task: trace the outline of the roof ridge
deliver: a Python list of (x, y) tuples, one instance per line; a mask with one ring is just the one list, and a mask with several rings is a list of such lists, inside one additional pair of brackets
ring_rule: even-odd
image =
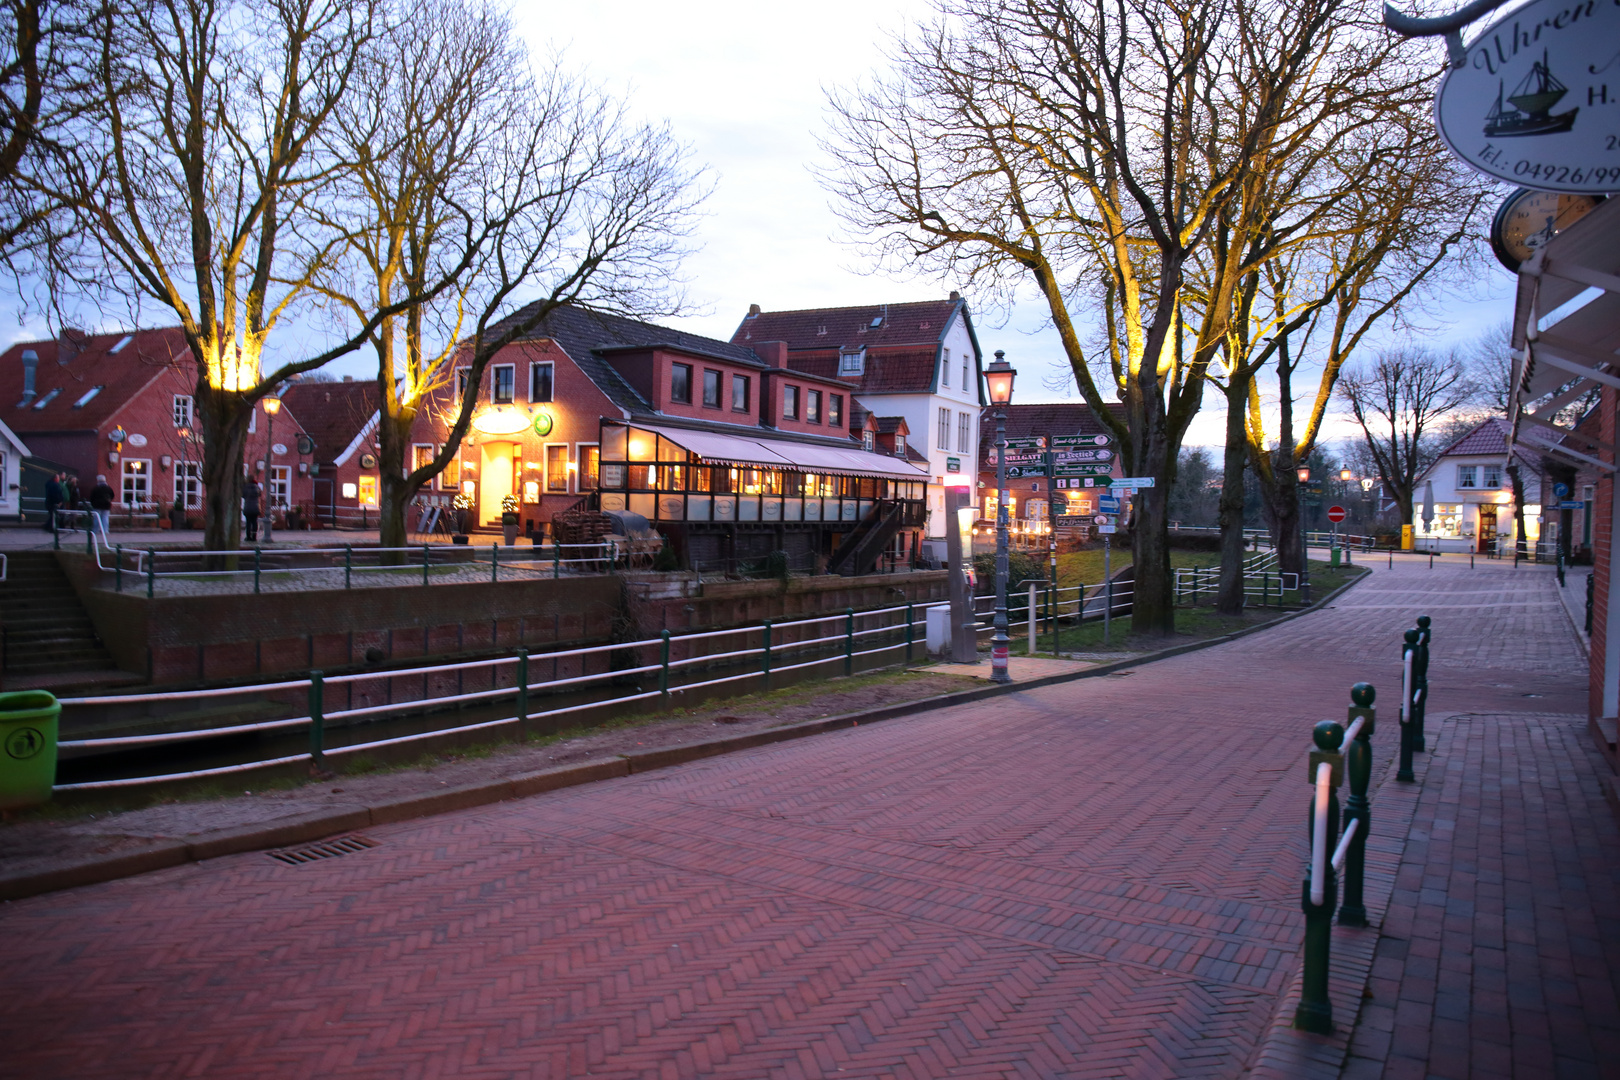
[(966, 303), (962, 298), (955, 299), (943, 298), (941, 299), (893, 302), (876, 302), (861, 304), (847, 304), (813, 308), (795, 309), (762, 310), (756, 315), (745, 315), (745, 319), (768, 315), (812, 314), (822, 312), (855, 310), (886, 307), (890, 308), (922, 305)]

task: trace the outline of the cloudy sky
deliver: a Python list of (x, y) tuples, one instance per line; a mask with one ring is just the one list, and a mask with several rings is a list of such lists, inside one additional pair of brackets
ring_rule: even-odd
[[(888, 35), (927, 15), (927, 4), (916, 0), (832, 0), (806, 8), (712, 2), (690, 6), (629, 0), (613, 5), (516, 5), (520, 26), (537, 56), (559, 48), (568, 64), (630, 99), (634, 109), (650, 118), (667, 119), (698, 160), (711, 167), (717, 185), (697, 238), (702, 250), (689, 261), (691, 313), (671, 321), (685, 330), (727, 339), (751, 303), (774, 309), (891, 302), (946, 296), (955, 282), (874, 275), (857, 241), (849, 243), (810, 169), (820, 158), (815, 136), (825, 127), (825, 89), (849, 85), (884, 64), (882, 50)], [(1055, 334), (1044, 328), (1044, 305), (1031, 294), (1007, 313), (978, 312), (977, 329), (985, 353), (1003, 348), (1020, 372), (1016, 401), (1052, 400), (1062, 395), (1044, 387), (1042, 379), (1068, 370)], [(1507, 316), (1512, 281), (1507, 272), (1491, 269), (1476, 283), (1448, 298), (1428, 319), (1437, 342), (1469, 341)], [(1221, 401), (1213, 392), (1188, 439), (1194, 445), (1217, 445), (1223, 440)], [(40, 335), (40, 325), (8, 319), (0, 334), (2, 342)], [(366, 376), (366, 362), (360, 355), (333, 365), (334, 370)], [(1330, 438), (1349, 433), (1336, 424)], [(0, 297), (0, 312), (14, 306)]]

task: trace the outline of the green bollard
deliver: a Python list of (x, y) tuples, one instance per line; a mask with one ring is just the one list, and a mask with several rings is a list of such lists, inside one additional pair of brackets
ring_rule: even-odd
[(261, 593), (261, 573), (262, 569), (261, 556), (261, 549), (256, 547), (254, 550), (254, 592), (256, 595)]
[(498, 582), (498, 561), (499, 543), (492, 543), (491, 567), (492, 575), (491, 579), (492, 583)]
[(1402, 652), (1402, 702), (1400, 720), (1400, 755), (1396, 780), (1410, 783), (1415, 779), (1412, 766), (1412, 757), (1414, 750), (1414, 706), (1415, 686), (1414, 682), (1417, 644), (1420, 634), (1416, 629), (1405, 631)]
[(845, 670), (845, 676), (849, 678), (853, 673), (854, 635), (854, 611), (853, 607), (847, 607), (846, 612)]
[(423, 561), (422, 565), (423, 577), (423, 585), (428, 587), (429, 583), (430, 550), (428, 545), (423, 545)]
[(556, 581), (560, 576), (560, 555), (559, 546), (557, 541), (554, 537), (552, 544), (553, 576)]
[(528, 710), (529, 656), (527, 648), (520, 648), (517, 657), (517, 709), (521, 735), (526, 740), (528, 736), (527, 719), (528, 721)]
[[(1295, 1014), (1294, 1027), (1317, 1034), (1331, 1034), (1334, 1030), (1332, 1006), (1328, 993), (1332, 919), (1337, 900), (1337, 886), (1330, 858), (1324, 858), (1324, 898), (1321, 904), (1312, 903), (1310, 870), (1302, 883), (1302, 908), (1306, 917), (1306, 930), (1301, 998)], [(1344, 727), (1334, 721), (1321, 721), (1313, 729), (1313, 739), (1318, 749), (1309, 759), (1313, 792), (1306, 819), (1307, 835), (1313, 839), (1315, 810), (1314, 779), (1316, 765), (1325, 760), (1339, 770), (1341, 760), (1335, 752), (1343, 740)], [(1338, 836), (1338, 802), (1336, 794), (1330, 789), (1327, 811), (1327, 856)]]
[(905, 617), (906, 622), (905, 631), (905, 655), (904, 664), (909, 667), (912, 663), (914, 640), (914, 613), (912, 601), (907, 601)]
[(324, 700), (323, 671), (313, 669), (310, 673), (309, 702), (309, 709), (311, 724), (309, 736), (309, 752), (314, 766), (318, 768), (324, 763)]
[(659, 681), (659, 690), (662, 702), (667, 706), (669, 699), (669, 679), (670, 645), (671, 635), (667, 629), (661, 632), (661, 655)]
[(1430, 617), (1425, 615), (1416, 618), (1416, 627), (1420, 635), (1414, 669), (1415, 703), (1415, 721), (1413, 742), (1414, 752), (1426, 752), (1425, 722), (1428, 690), (1427, 675), (1429, 663), (1429, 648), (1432, 635)]
[(147, 596), (150, 600), (154, 595), (155, 581), (155, 550), (149, 548), (147, 552), (148, 559), (147, 562), (148, 567), (147, 578)]
[(1351, 688), (1351, 704), (1347, 716), (1347, 725), (1359, 718), (1364, 721), (1356, 739), (1343, 749), (1350, 792), (1346, 802), (1346, 829), (1353, 820), (1360, 823), (1347, 851), (1343, 879), (1343, 902), (1338, 915), (1339, 925), (1363, 927), (1369, 925), (1363, 898), (1366, 842), (1370, 828), (1370, 803), (1368, 792), (1370, 782), (1372, 754), (1370, 741), (1375, 729), (1376, 711), (1374, 705), (1376, 693), (1372, 684), (1361, 682)]
[(771, 670), (772, 644), (772, 620), (764, 620), (762, 631), (762, 670), (764, 690), (768, 691), (772, 689)]
[(345, 545), (345, 583), (344, 587), (346, 590), (351, 588), (352, 571), (352, 545)]
[(122, 593), (122, 544), (116, 546), (115, 577), (115, 592)]

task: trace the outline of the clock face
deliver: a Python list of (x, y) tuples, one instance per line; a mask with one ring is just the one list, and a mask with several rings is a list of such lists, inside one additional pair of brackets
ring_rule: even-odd
[(1494, 253), (1505, 267), (1515, 273), (1538, 249), (1593, 209), (1602, 198), (1595, 196), (1519, 189), (1504, 201), (1493, 222), (1491, 240)]

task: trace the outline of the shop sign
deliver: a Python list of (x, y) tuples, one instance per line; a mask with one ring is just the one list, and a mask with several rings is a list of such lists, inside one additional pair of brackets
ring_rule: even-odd
[(960, 458), (952, 457), (947, 457), (946, 462), (946, 473), (960, 473), (961, 469), (961, 462)]
[(535, 435), (544, 437), (550, 434), (554, 425), (554, 420), (549, 412), (541, 411), (533, 418), (532, 429)]
[(1110, 434), (1095, 434), (1093, 435), (1059, 436), (1052, 439), (1053, 448), (1096, 447), (1111, 446), (1115, 438)]
[(1533, 0), (1506, 15), (1471, 40), (1462, 66), (1447, 68), (1436, 98), (1436, 125), (1449, 148), (1473, 169), (1506, 182), (1538, 190), (1603, 195), (1620, 189), (1620, 59), (1615, 50), (1620, 38), (1620, 5), (1611, 0)]

